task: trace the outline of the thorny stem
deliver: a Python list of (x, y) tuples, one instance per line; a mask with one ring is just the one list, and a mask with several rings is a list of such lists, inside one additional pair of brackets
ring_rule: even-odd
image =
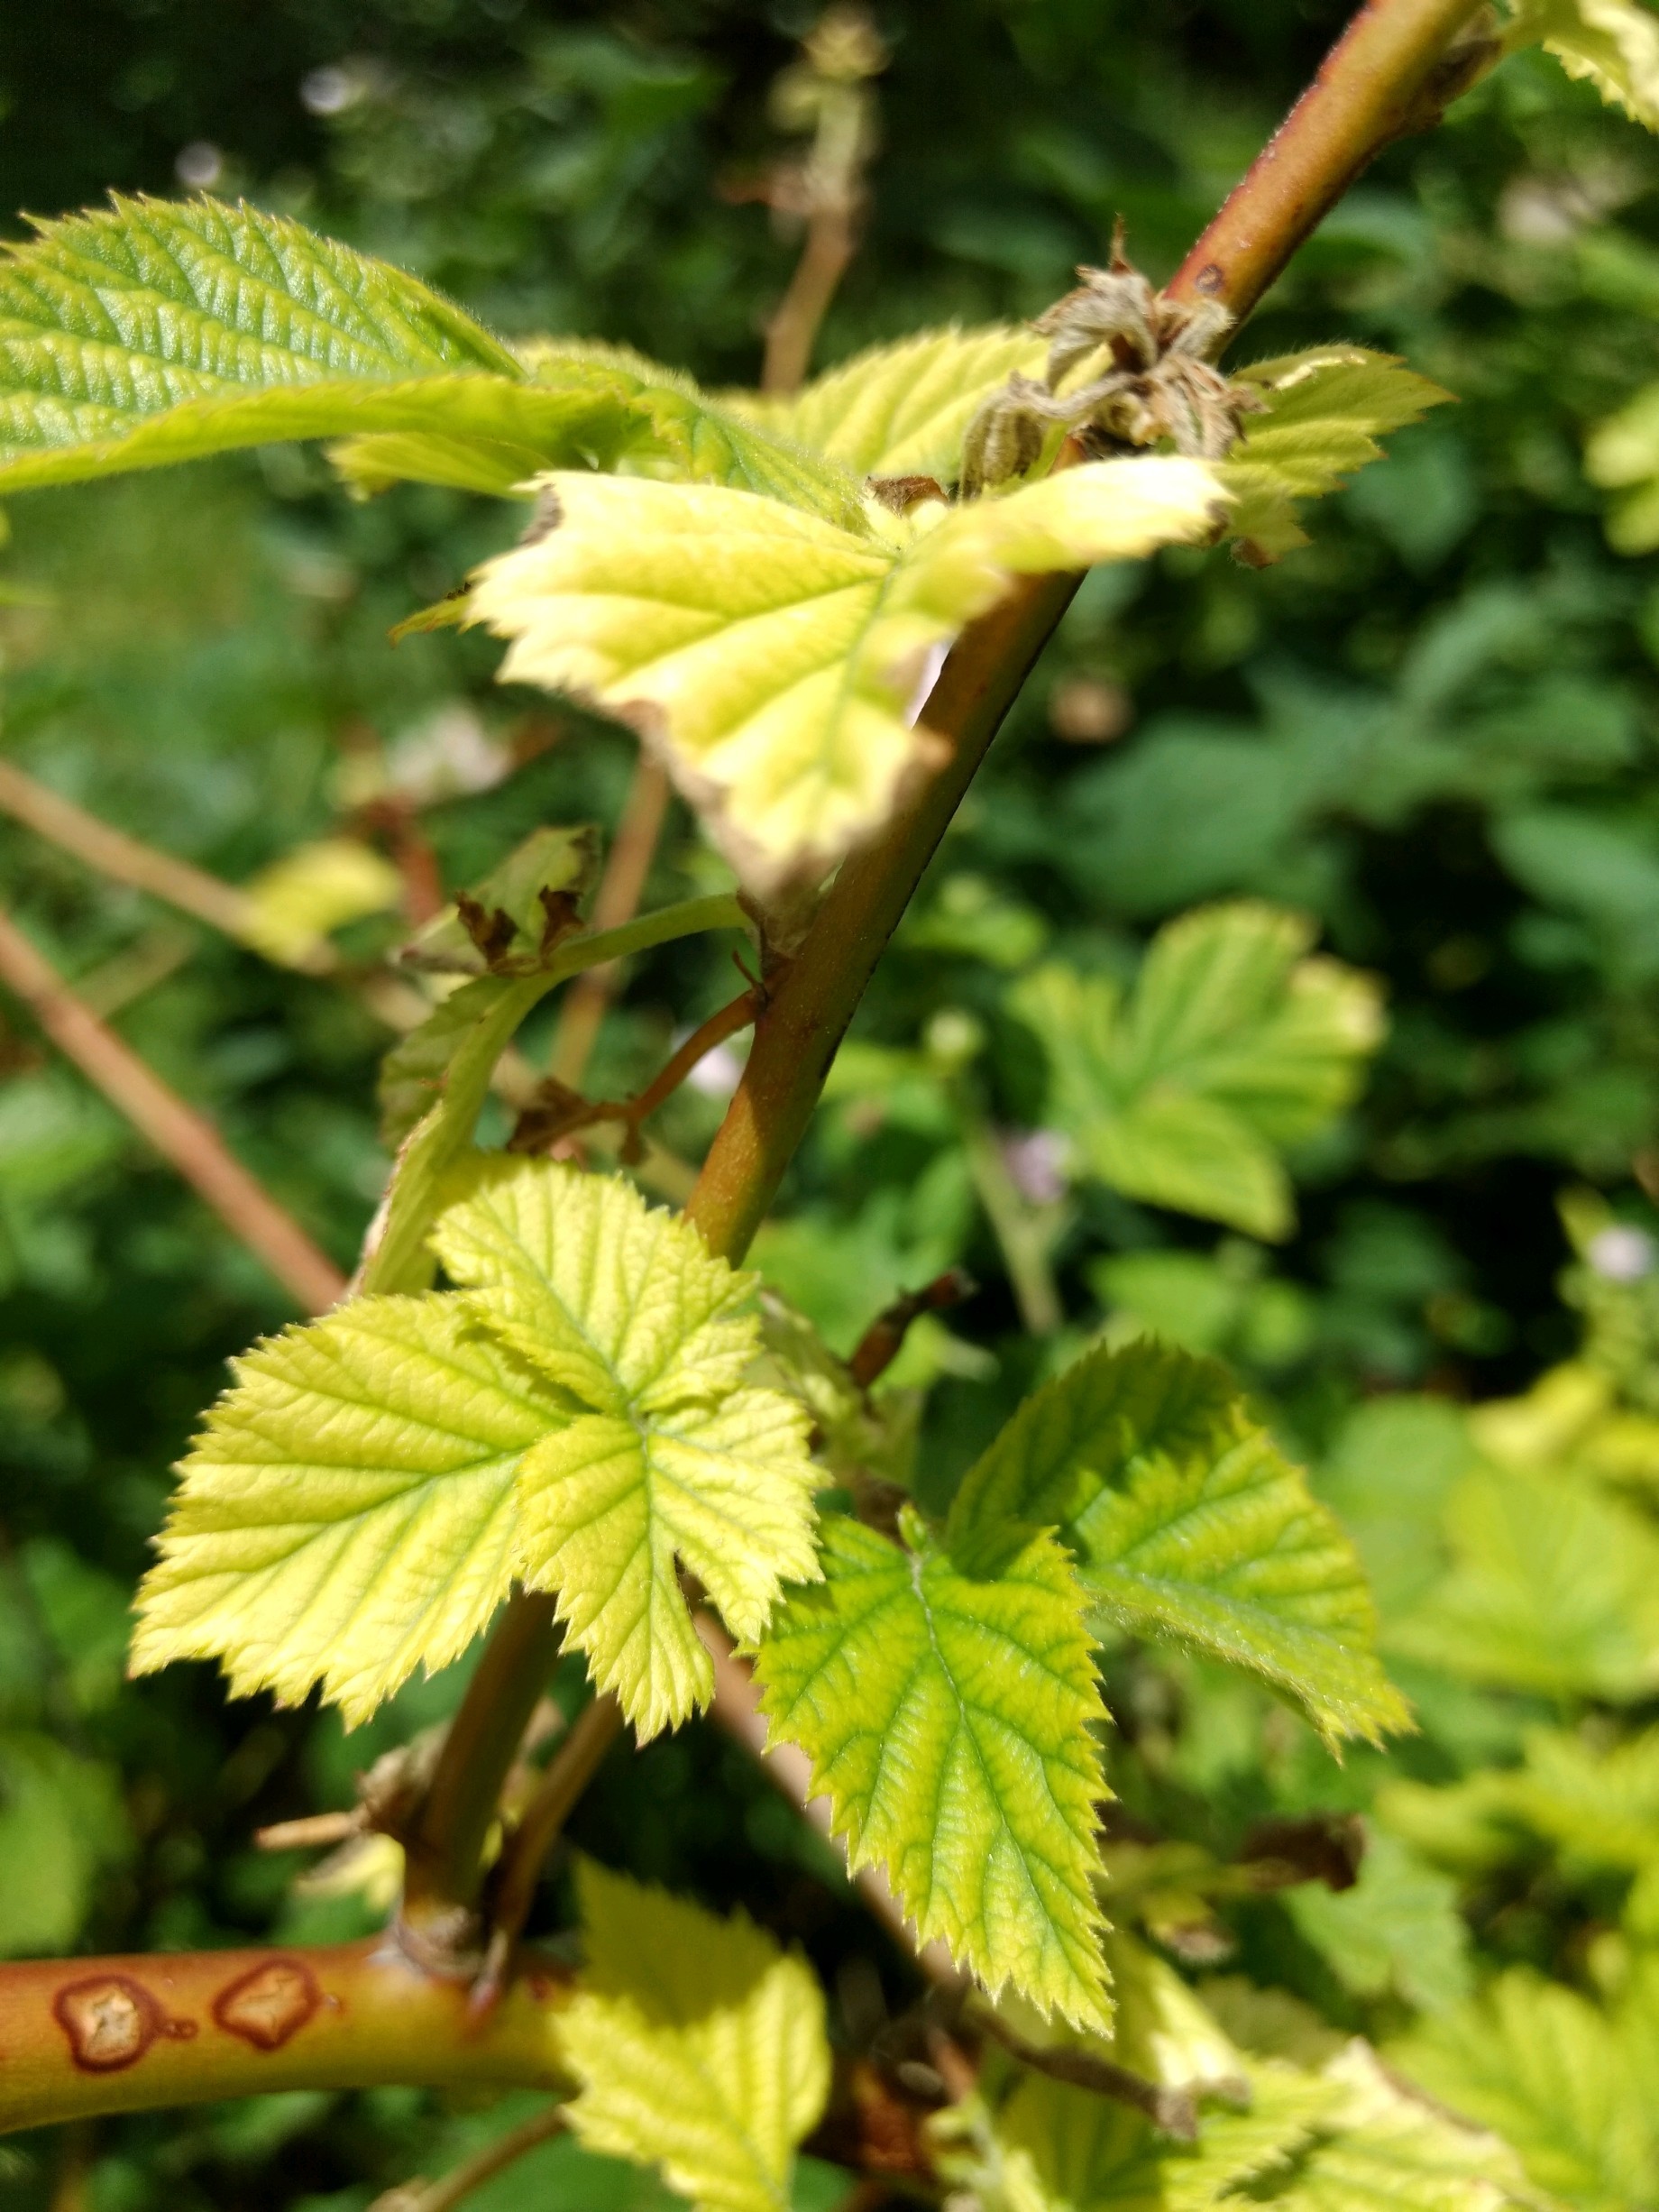
[(193, 1188), (307, 1313), (321, 1313), (335, 1303), (345, 1288), (345, 1276), (228, 1150), (213, 1123), (173, 1092), (124, 1041), (91, 1013), (11, 919), (0, 912), (0, 982), (25, 1004), (52, 1042)]
[[(1074, 593), (1076, 578), (1026, 580), (958, 638), (925, 706), (928, 726), (949, 743), (949, 757), (870, 846), (845, 863), (759, 1023), (747, 1068), (685, 1209), (715, 1253), (738, 1262), (769, 1207), (809, 1120), (839, 1043), (887, 941), (1006, 711)], [(0, 2126), (282, 2087), (355, 2085), (394, 2079), (522, 2080), (545, 2056), (545, 2027), (535, 2019), (536, 2061), (513, 2038), (535, 2006), (534, 1975), (518, 1977), (474, 2039), (457, 2045), (454, 2017), (466, 2012), (464, 1989), (384, 1954), (371, 1963), (404, 1993), (393, 2026), (370, 2005), (328, 2016), (326, 2058), (307, 2031), (283, 2069), (223, 2048), (234, 2037), (162, 2043), (138, 2071), (87, 2076), (70, 2061), (51, 2004), (96, 1977), (222, 1974), (227, 1959), (53, 1962), (0, 1969)], [(1434, 75), (1482, 0), (1369, 0), (1270, 148), (1233, 192), (1171, 289), (1224, 299), (1241, 318), (1256, 303), (1324, 213), (1389, 138), (1432, 115)], [(446, 1809), (424, 1898), (428, 1921), (445, 1905), (469, 1918), (478, 1895), (483, 1834), (546, 1669), (534, 1616), (551, 1628), (551, 1601), (522, 1595), (512, 1602), (479, 1668), (496, 1668), (518, 1719), (454, 1763), (481, 1817)], [(513, 1650), (522, 1649), (528, 1690), (509, 1679)], [(474, 1730), (487, 1719), (481, 1702), (469, 1698)], [(352, 1952), (366, 1973), (371, 1954)]]

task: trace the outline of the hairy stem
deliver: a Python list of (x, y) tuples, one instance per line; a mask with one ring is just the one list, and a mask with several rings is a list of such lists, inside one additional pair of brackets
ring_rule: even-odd
[(86, 1006), (8, 916), (0, 912), (0, 983), (24, 1003), (51, 1041), (190, 1185), (307, 1313), (321, 1313), (335, 1303), (345, 1288), (345, 1276), (231, 1152), (211, 1121), (172, 1091), (130, 1047)]
[(1484, 13), (1486, 0), (1366, 0), (1283, 124), (1191, 250), (1167, 289), (1174, 297), (1217, 299), (1241, 322), (1249, 315), (1301, 245), (1380, 149), (1398, 137), (1436, 122), (1443, 108), (1499, 54), (1496, 40), (1462, 41), (1460, 36)]

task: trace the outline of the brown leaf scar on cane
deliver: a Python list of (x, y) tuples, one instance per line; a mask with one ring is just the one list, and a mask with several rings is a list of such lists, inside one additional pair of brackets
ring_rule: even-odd
[(216, 2025), (265, 2052), (277, 2050), (310, 2020), (321, 2002), (321, 1993), (309, 1969), (294, 1959), (274, 1958), (229, 1984), (215, 2000), (211, 2011)]
[(188, 2040), (198, 2032), (193, 2020), (170, 2018), (151, 1991), (136, 1981), (123, 1975), (102, 1975), (66, 1986), (58, 1992), (51, 2010), (69, 2039), (73, 2062), (83, 2070), (96, 2073), (118, 2071), (137, 2062), (157, 2039)]

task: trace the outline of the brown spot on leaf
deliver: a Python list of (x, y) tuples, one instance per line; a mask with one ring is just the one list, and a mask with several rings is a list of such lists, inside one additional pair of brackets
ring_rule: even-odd
[(1204, 296), (1214, 296), (1225, 289), (1226, 280), (1225, 271), (1218, 262), (1212, 262), (1205, 264), (1194, 280), (1194, 289)]
[(212, 2009), (216, 2024), (263, 2051), (277, 2050), (310, 2019), (321, 2002), (320, 1992), (310, 1970), (296, 1960), (275, 1958), (229, 1984), (215, 2000)]
[(158, 2037), (187, 2041), (197, 2033), (194, 2021), (169, 2018), (150, 1990), (124, 1975), (102, 1975), (63, 1987), (53, 2002), (53, 2014), (69, 2039), (73, 2061), (83, 2070), (96, 2073), (117, 2071), (137, 2062)]

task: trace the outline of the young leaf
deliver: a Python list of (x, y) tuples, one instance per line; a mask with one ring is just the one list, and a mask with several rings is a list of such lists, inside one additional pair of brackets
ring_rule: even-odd
[(1245, 417), (1242, 437), (1218, 472), (1238, 500), (1227, 525), (1255, 563), (1272, 561), (1309, 542), (1296, 516), (1297, 500), (1323, 497), (1339, 488), (1355, 471), (1383, 456), (1377, 436), (1416, 421), (1431, 408), (1450, 401), (1452, 395), (1392, 357), (1358, 347), (1338, 345), (1267, 361), (1233, 373), (1263, 402), (1263, 411)]
[(1471, 1986), (1467, 1928), (1459, 1909), (1458, 1886), (1449, 1877), (1425, 1864), (1398, 1839), (1385, 1832), (1370, 1838), (1356, 1886), (1340, 1893), (1315, 1882), (1300, 1884), (1286, 1892), (1284, 1906), (1303, 1937), (1321, 1954), (1343, 1987), (1364, 1997), (1396, 1995), (1412, 2006), (1428, 2011), (1443, 2010), (1468, 1996)]
[[(335, 466), (355, 491), (369, 496), (399, 479), (436, 482), (490, 492), (526, 491), (525, 480), (540, 469), (576, 466), (726, 486), (783, 501), (862, 534), (866, 530), (857, 480), (841, 465), (712, 400), (688, 378), (628, 350), (589, 344), (536, 344), (518, 349), (527, 381), (502, 407), (504, 443), (493, 441), (487, 416), (472, 424), (463, 412), (431, 417), (435, 428), (350, 436), (330, 453)], [(527, 448), (524, 437), (538, 436), (541, 443)]]
[(1376, 1739), (1408, 1723), (1407, 1710), (1375, 1657), (1375, 1613), (1353, 1547), (1248, 1411), (1217, 1363), (1141, 1339), (1118, 1352), (1093, 1351), (1026, 1401), (965, 1479), (950, 1512), (949, 1540), (985, 1542), (1001, 1528), (1054, 1526), (1077, 1558), (1084, 1588), (1103, 1622), (1136, 1633), (1163, 1637), (1257, 1674), (1300, 1702), (1324, 1734)]
[[(0, 480), (14, 485), (56, 482), (281, 435), (307, 435), (350, 427), (337, 416), (298, 430), (245, 422), (213, 429), (213, 408), (258, 392), (306, 414), (307, 385), (340, 390), (469, 372), (518, 381), (522, 374), (510, 353), (473, 320), (408, 276), (309, 232), (289, 219), (201, 197), (180, 205), (116, 197), (111, 209), (38, 225), (34, 241), (7, 245), (0, 258)], [(192, 432), (162, 428), (183, 408), (203, 427)]]
[(38, 237), (0, 252), (0, 487), (19, 489), (170, 464), (277, 439), (334, 438), (347, 481), (367, 491), (403, 474), (502, 494), (548, 466), (638, 467), (758, 491), (860, 528), (857, 484), (844, 471), (718, 408), (684, 379), (632, 355), (575, 346), (515, 354), (471, 317), (408, 275), (279, 216), (202, 197), (179, 204), (115, 197), (112, 208), (37, 225)]
[(1532, 2182), (1588, 2212), (1619, 2212), (1651, 2200), (1659, 2185), (1659, 2136), (1616, 2024), (1577, 1993), (1520, 1968), (1503, 1975), (1476, 2001), (1424, 2022), (1389, 2051), (1389, 2060), (1433, 2097), (1469, 2120), (1497, 2132), (1519, 2152)]
[(1015, 372), (1038, 372), (1047, 357), (1048, 343), (1027, 329), (994, 324), (965, 331), (953, 326), (871, 349), (812, 381), (800, 393), (783, 399), (741, 394), (731, 402), (758, 420), (840, 464), (859, 477), (929, 476), (946, 485), (958, 481), (963, 434), (984, 399)]
[(582, 2090), (566, 2108), (572, 2130), (586, 2147), (653, 2167), (701, 2212), (789, 2212), (794, 2151), (823, 2113), (831, 2068), (822, 1997), (811, 1969), (739, 1914), (725, 1922), (693, 1905), (610, 1874), (584, 1859), (576, 1871), (588, 1963), (581, 1991), (557, 2019), (560, 2053)]
[(1536, 2204), (1519, 2162), (1507, 2143), (1480, 2128), (1465, 2125), (1436, 2106), (1410, 2094), (1369, 2046), (1356, 2039), (1323, 2068), (1321, 2079), (1337, 2098), (1307, 2142), (1250, 2195), (1290, 2212), (1494, 2212), (1509, 2204)]
[(370, 847), (353, 839), (332, 838), (294, 847), (243, 886), (247, 904), (246, 941), (272, 961), (303, 967), (327, 952), (325, 940), (335, 928), (396, 906), (402, 894), (402, 879), (394, 867)]
[(527, 1454), (518, 1482), (518, 1569), (527, 1585), (555, 1591), (569, 1645), (586, 1653), (598, 1686), (616, 1692), (641, 1739), (679, 1723), (712, 1694), (712, 1669), (678, 1584), (680, 1563), (698, 1576), (736, 1637), (750, 1640), (761, 1634), (783, 1582), (815, 1576), (812, 1492), (818, 1479), (807, 1452), (808, 1419), (796, 1400), (740, 1382), (759, 1345), (753, 1279), (712, 1256), (692, 1226), (647, 1205), (632, 1186), (556, 1162), (496, 1160), (476, 1164), (434, 1230), (434, 1245), (476, 1318), (560, 1390), (578, 1411)]
[(385, 1056), (379, 1084), (382, 1141), (399, 1152), (390, 1185), (367, 1236), (355, 1287), (362, 1291), (421, 1290), (434, 1272), (426, 1243), (443, 1178), (468, 1146), (499, 1058), (524, 1018), (550, 989), (591, 966), (706, 930), (747, 926), (747, 918), (735, 898), (718, 895), (666, 907), (613, 930), (582, 932), (555, 945), (538, 971), (521, 977), (481, 977), (458, 987)]
[[(1023, 2077), (997, 2115), (978, 2160), (947, 2157), (947, 2176), (970, 2185), (983, 2202), (1006, 2212), (1211, 2212), (1212, 2207), (1253, 2202), (1275, 2171), (1307, 2143), (1338, 2096), (1327, 2083), (1284, 2066), (1267, 2064), (1253, 2071), (1248, 2111), (1205, 2111), (1196, 2143), (1176, 2143), (1128, 2106), (1035, 2073)], [(963, 2132), (963, 2120), (953, 2114), (934, 2123), (946, 2144)]]
[(1051, 1537), (1023, 1530), (1016, 1542), (970, 1546), (958, 1556), (926, 1543), (908, 1551), (864, 1526), (839, 1517), (824, 1524), (822, 1585), (791, 1591), (756, 1659), (764, 1710), (776, 1736), (801, 1744), (812, 1760), (812, 1793), (830, 1798), (833, 1833), (845, 1837), (850, 1867), (883, 1864), (922, 1942), (938, 1937), (994, 1992), (1009, 1982), (1020, 1994), (1086, 2026), (1105, 2027), (1109, 2013), (1094, 1889), (1095, 1804), (1107, 1794), (1093, 1730), (1104, 1719), (1076, 1573)]
[(910, 520), (882, 515), (880, 534), (857, 536), (802, 510), (737, 491), (558, 472), (544, 479), (548, 528), (480, 570), (470, 615), (513, 641), (500, 675), (586, 698), (636, 723), (693, 802), (706, 811), (751, 886), (767, 891), (795, 877), (818, 876), (878, 827), (935, 749), (912, 722), (929, 654), (1002, 596), (1013, 577), (1141, 555), (1164, 543), (1203, 537), (1213, 526), (1220, 494), (1207, 469), (1178, 458), (1146, 458), (1088, 464), (994, 500), (946, 512), (931, 502)]
[(142, 1673), (181, 1657), (218, 1657), (237, 1695), (269, 1687), (285, 1703), (298, 1703), (318, 1684), (354, 1725), (422, 1663), (434, 1670), (460, 1655), (508, 1592), (513, 1576), (516, 1537), (515, 1478), (522, 1452), (562, 1416), (558, 1400), (491, 1344), (454, 1299), (431, 1298), (361, 1298), (319, 1322), (286, 1331), (234, 1363), (234, 1384), (215, 1407), (186, 1461), (155, 1565), (142, 1585), (132, 1665)]
[(1592, 82), (1605, 101), (1618, 105), (1650, 130), (1659, 130), (1659, 26), (1650, 10), (1635, 0), (1507, 0), (1511, 19), (1505, 30), (1504, 44), (1508, 50), (1540, 41), (1561, 63), (1569, 76)]
[(1462, 1479), (1448, 1501), (1444, 1519), (1453, 1570), (1404, 1620), (1389, 1623), (1389, 1646), (1404, 1656), (1481, 1682), (1551, 1695), (1636, 1699), (1659, 1686), (1659, 1538), (1646, 1517), (1570, 1479), (1511, 1468), (1501, 1474), (1481, 1467)]
[[(533, 831), (495, 868), (469, 886), (463, 901), (449, 905), (426, 923), (399, 956), (405, 966), (438, 972), (472, 976), (532, 971), (545, 965), (552, 923), (564, 916), (566, 932), (573, 923), (573, 903), (588, 890), (598, 871), (598, 839), (591, 825), (543, 828)], [(465, 910), (471, 911), (474, 926), (469, 928)], [(479, 943), (480, 929), (488, 941)]]
[(1283, 1237), (1294, 1223), (1289, 1185), (1276, 1151), (1315, 1134), (1352, 1101), (1382, 1028), (1379, 995), (1370, 979), (1325, 958), (1306, 958), (1313, 929), (1302, 916), (1252, 902), (1236, 902), (1191, 912), (1158, 932), (1127, 1001), (1112, 982), (1051, 962), (1020, 982), (1008, 1003), (1045, 1044), (1053, 1080), (1049, 1111), (1087, 1170), (1126, 1194), (1225, 1222), (1260, 1237)]

